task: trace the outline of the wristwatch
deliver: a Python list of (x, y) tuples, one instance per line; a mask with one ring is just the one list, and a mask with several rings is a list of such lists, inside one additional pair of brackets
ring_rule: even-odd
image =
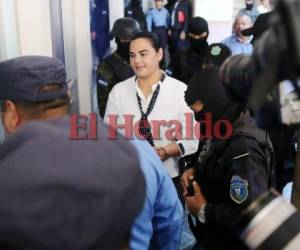
[(205, 211), (206, 203), (204, 203), (200, 208), (196, 215), (197, 219), (202, 223), (205, 223), (206, 221), (205, 215)]

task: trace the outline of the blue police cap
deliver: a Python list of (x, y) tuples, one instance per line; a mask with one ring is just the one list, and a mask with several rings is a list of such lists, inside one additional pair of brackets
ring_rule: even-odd
[(26, 125), (0, 145), (0, 249), (60, 250), (104, 249), (108, 250), (121, 248), (121, 244), (128, 240), (132, 223), (143, 206), (145, 193), (145, 181), (139, 165), (138, 155), (132, 145), (126, 140), (108, 140), (104, 132), (104, 124), (99, 132), (99, 140), (73, 141), (69, 139), (69, 122), (67, 118), (59, 121), (43, 122), (35, 122)]
[[(47, 101), (64, 98), (68, 96), (68, 90), (66, 80), (66, 72), (64, 64), (58, 60), (54, 58), (43, 56), (24, 56), (7, 60), (0, 62), (0, 100), (26, 101), (31, 102), (36, 102)], [(40, 88), (43, 86), (51, 83), (55, 83), (61, 85), (61, 89), (45, 93), (39, 93)]]

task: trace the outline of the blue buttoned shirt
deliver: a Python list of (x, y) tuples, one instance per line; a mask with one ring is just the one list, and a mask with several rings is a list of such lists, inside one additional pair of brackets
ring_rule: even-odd
[(169, 13), (166, 8), (161, 8), (163, 9), (159, 10), (157, 8), (153, 8), (155, 9), (152, 9), (148, 12), (146, 20), (147, 22), (147, 30), (152, 32), (153, 26), (160, 27), (164, 26), (167, 28), (169, 27), (170, 21), (170, 17)]
[[(132, 233), (130, 243), (130, 249), (133, 250), (149, 249), (150, 239), (151, 241), (151, 247), (154, 249), (166, 250), (173, 249), (178, 249), (180, 241), (181, 226), (183, 217), (183, 210), (173, 183), (166, 171), (161, 161), (154, 150), (147, 142), (138, 140), (132, 140), (132, 143), (137, 150), (140, 160), (140, 164), (146, 180), (146, 196), (143, 209), (135, 221), (132, 229)], [(126, 194), (130, 196), (135, 194)]]
[(253, 46), (251, 43), (251, 39), (245, 42), (241, 42), (237, 37), (235, 34), (234, 34), (229, 37), (223, 40), (222, 43), (229, 47), (232, 53), (232, 55), (241, 54), (245, 54), (249, 55), (251, 54), (253, 50)]

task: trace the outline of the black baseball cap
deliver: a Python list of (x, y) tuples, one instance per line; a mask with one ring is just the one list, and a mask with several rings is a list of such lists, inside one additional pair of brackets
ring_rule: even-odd
[[(0, 100), (8, 100), (19, 101), (36, 102), (49, 101), (57, 99), (62, 99), (68, 96), (68, 88), (66, 80), (66, 72), (64, 64), (62, 62), (55, 58), (43, 56), (24, 56), (7, 60), (0, 62)], [(55, 84), (53, 83), (61, 85), (61, 88), (57, 90), (45, 93), (39, 92), (40, 88), (48, 84)]]

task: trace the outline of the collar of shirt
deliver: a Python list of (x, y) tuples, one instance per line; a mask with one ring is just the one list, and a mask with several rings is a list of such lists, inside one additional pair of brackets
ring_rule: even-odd
[[(156, 83), (152, 85), (152, 91), (148, 96), (146, 99), (145, 97), (138, 85), (138, 81), (137, 77), (135, 77), (135, 81), (134, 82), (135, 88), (142, 101), (146, 103), (147, 104), (151, 103), (150, 102), (154, 92), (158, 84), (160, 84), (160, 88), (162, 87), (161, 84), (161, 79)], [(161, 71), (162, 74), (167, 74), (163, 71)]]
[(250, 37), (248, 37), (250, 38), (244, 41), (240, 39), (237, 35), (234, 35), (233, 37), (237, 42), (244, 43), (251, 43), (251, 41), (253, 38), (252, 34)]
[(153, 95), (154, 92), (158, 84), (160, 84), (160, 81), (152, 85), (152, 92), (148, 95), (147, 99), (144, 95), (138, 85), (138, 80), (135, 80), (134, 84), (135, 86), (135, 88), (142, 101), (147, 104), (149, 104)]

